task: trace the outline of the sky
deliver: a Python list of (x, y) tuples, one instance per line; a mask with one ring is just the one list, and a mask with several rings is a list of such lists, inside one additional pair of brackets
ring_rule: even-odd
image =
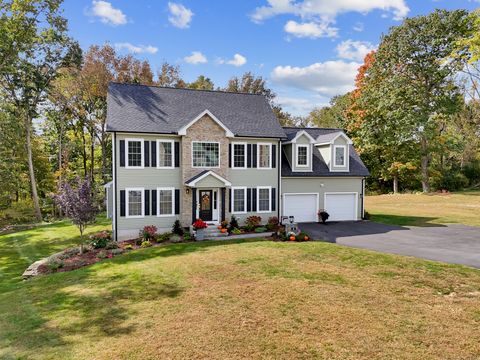
[(353, 88), (355, 76), (365, 54), (378, 46), (382, 34), (387, 33), (389, 28), (400, 24), (405, 17), (427, 14), (437, 8), (473, 10), (480, 6), (480, 0), (244, 0), (70, 0), (65, 0), (63, 7), (64, 15), (69, 20), (69, 31), (85, 51), (91, 45), (108, 43), (115, 47), (120, 54), (131, 54), (140, 59), (147, 59), (156, 71), (164, 61), (179, 66), (184, 80), (193, 82), (200, 74), (209, 77), (216, 86), (224, 87), (232, 76), (240, 76), (248, 70), (264, 78), (277, 95), (277, 101), (286, 110), (295, 115), (306, 115), (312, 108), (326, 106), (332, 96), (343, 94)]

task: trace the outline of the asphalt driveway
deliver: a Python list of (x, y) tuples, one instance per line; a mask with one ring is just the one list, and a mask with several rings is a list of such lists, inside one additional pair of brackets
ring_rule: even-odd
[(480, 268), (480, 227), (475, 227), (455, 224), (447, 225), (438, 225), (426, 227), (412, 227), (387, 225), (368, 221), (361, 221), (357, 222), (332, 222), (325, 225), (316, 223), (303, 223), (299, 225), (301, 229), (309, 234), (313, 239), (326, 241), (352, 247), (361, 248), (387, 253), (405, 255), (432, 260), (465, 265)]

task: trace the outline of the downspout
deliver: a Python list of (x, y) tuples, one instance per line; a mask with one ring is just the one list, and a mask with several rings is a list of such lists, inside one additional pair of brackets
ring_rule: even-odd
[(113, 214), (112, 229), (114, 233), (114, 239), (117, 243), (118, 241), (117, 218), (117, 182), (116, 159), (116, 132), (114, 132), (112, 142), (112, 167), (113, 185), (113, 189), (112, 193), (113, 197), (113, 202), (112, 206)]
[(363, 177), (362, 180), (362, 185), (361, 202), (361, 208), (362, 220), (366, 219), (365, 218), (365, 209), (364, 205), (365, 183), (365, 177)]

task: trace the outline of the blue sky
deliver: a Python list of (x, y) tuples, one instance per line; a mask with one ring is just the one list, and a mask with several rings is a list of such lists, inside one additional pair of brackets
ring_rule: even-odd
[(352, 88), (356, 71), (365, 53), (376, 47), (382, 34), (388, 31), (389, 27), (400, 24), (402, 17), (431, 13), (435, 8), (472, 10), (480, 6), (480, 0), (260, 0), (134, 0), (66, 0), (63, 7), (68, 20), (71, 34), (86, 49), (93, 44), (111, 43), (121, 54), (132, 53), (138, 58), (149, 60), (155, 70), (165, 61), (180, 66), (183, 79), (191, 81), (201, 74), (212, 79), (216, 86), (224, 86), (230, 77), (249, 71), (266, 78), (270, 87), (277, 93), (278, 101), (288, 111), (296, 115), (305, 115), (313, 107), (326, 105), (333, 95), (344, 93)]

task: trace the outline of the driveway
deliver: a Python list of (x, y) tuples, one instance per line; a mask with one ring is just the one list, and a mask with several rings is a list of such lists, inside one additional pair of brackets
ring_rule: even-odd
[(412, 256), (420, 258), (470, 266), (480, 268), (480, 228), (456, 224), (421, 227), (392, 226), (368, 221), (360, 221), (358, 222), (334, 222), (324, 225), (316, 223), (303, 223), (299, 225), (301, 229), (309, 234), (314, 239), (322, 240), (343, 245), (389, 253)]

